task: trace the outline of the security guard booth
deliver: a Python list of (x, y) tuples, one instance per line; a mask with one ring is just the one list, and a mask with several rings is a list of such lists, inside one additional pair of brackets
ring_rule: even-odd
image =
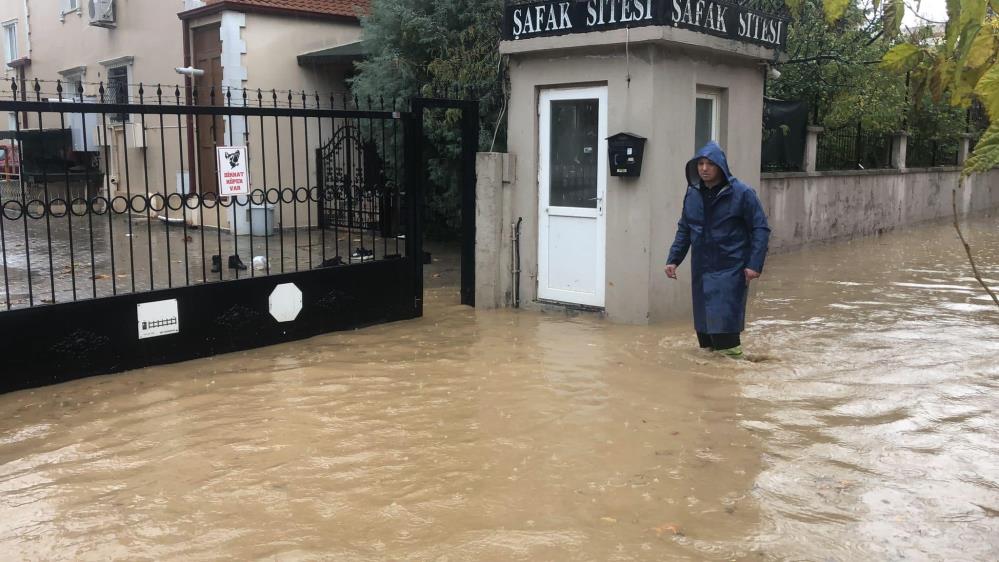
[(545, 0), (532, 2), (507, 2), (500, 51), (506, 58), (509, 70), (508, 147), (514, 157), (501, 216), (521, 219), (518, 275), (510, 276), (523, 307), (561, 306), (600, 310), (615, 322), (644, 323), (685, 316), (690, 307), (689, 278), (681, 268), (681, 282), (668, 280), (663, 273), (666, 252), (672, 240), (686, 187), (684, 165), (700, 146), (713, 139), (723, 146), (736, 176), (756, 188), (759, 184), (764, 75), (786, 41), (788, 19), (755, 1), (659, 0)]

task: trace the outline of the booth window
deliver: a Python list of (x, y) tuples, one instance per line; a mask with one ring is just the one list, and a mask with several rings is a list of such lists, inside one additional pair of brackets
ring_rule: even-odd
[(3, 24), (3, 33), (4, 49), (5, 63), (10, 63), (18, 58), (17, 31), (17, 21), (12, 21)]
[(698, 150), (711, 140), (719, 141), (720, 121), (719, 117), (721, 101), (721, 97), (718, 93), (708, 92), (698, 92), (696, 98), (694, 151)]

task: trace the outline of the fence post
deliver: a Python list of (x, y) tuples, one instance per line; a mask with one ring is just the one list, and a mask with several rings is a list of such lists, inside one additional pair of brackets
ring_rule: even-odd
[(513, 269), (510, 248), (509, 207), (504, 205), (504, 168), (511, 155), (492, 152), (478, 152), (476, 158), (475, 260), (475, 307), (491, 309), (512, 305), (512, 290), (511, 273)]
[(906, 166), (907, 140), (909, 135), (906, 131), (902, 130), (895, 133), (892, 140), (892, 160), (891, 165), (893, 169), (904, 170)]
[(806, 127), (805, 150), (805, 155), (803, 165), (803, 171), (808, 172), (813, 172), (816, 170), (817, 158), (817, 147), (819, 134), (823, 132), (824, 127), (811, 125)]
[(959, 138), (959, 145), (957, 163), (958, 166), (963, 166), (970, 152), (970, 143), (973, 135), (969, 133), (962, 133)]

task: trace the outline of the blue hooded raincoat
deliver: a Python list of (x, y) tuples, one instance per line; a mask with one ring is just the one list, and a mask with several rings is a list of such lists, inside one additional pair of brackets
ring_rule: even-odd
[[(754, 190), (737, 179), (730, 172), (725, 154), (717, 143), (711, 141), (697, 152), (696, 156), (686, 164), (686, 176), (688, 185), (674, 242), (667, 258), (667, 263), (679, 265), (693, 246), (691, 273), (694, 323), (696, 331), (709, 334), (738, 333), (744, 330), (747, 288), (743, 269), (748, 268), (762, 273), (767, 250), (770, 231), (762, 206)], [(702, 184), (697, 171), (697, 160), (705, 157), (720, 167), (728, 181), (712, 201), (703, 195)]]

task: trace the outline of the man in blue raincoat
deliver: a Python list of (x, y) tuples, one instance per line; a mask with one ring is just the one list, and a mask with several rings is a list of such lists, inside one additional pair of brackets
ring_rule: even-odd
[(745, 328), (745, 310), (749, 283), (761, 275), (768, 248), (770, 230), (761, 204), (754, 190), (737, 179), (730, 172), (725, 154), (716, 142), (710, 141), (685, 165), (688, 185), (674, 242), (668, 254), (665, 274), (672, 279), (677, 279), (676, 269), (683, 261), (689, 249), (693, 248), (691, 272), (694, 324), (700, 346), (734, 357), (742, 357), (740, 334)]

